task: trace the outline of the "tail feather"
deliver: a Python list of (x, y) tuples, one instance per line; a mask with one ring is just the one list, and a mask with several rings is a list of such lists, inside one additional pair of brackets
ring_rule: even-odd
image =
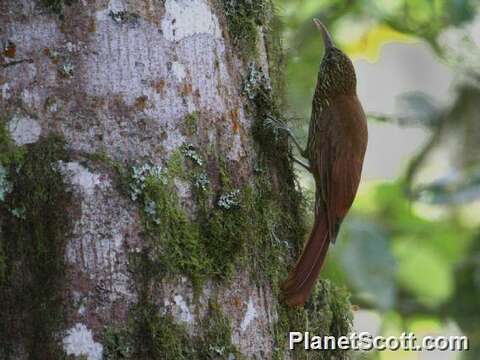
[(318, 214), (315, 220), (314, 226), (309, 238), (300, 258), (295, 267), (290, 273), (288, 278), (282, 285), (282, 289), (286, 297), (286, 302), (291, 306), (304, 305), (308, 298), (314, 285), (324, 261), (330, 242), (329, 229), (326, 216), (322, 214)]

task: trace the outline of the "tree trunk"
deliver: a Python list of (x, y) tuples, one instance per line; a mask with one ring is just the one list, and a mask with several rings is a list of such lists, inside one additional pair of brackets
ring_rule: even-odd
[[(282, 305), (278, 286), (297, 256), (306, 233), (301, 196), (296, 186), (286, 137), (273, 126), (271, 119), (281, 120), (278, 40), (273, 33), (276, 25), (269, 0), (253, 2), (245, 0), (187, 0), (99, 0), (0, 1), (2, 53), (0, 57), (0, 307), (0, 359), (211, 359), (307, 357), (303, 351), (288, 352), (287, 331), (311, 331), (318, 335), (348, 333), (351, 314), (346, 294), (327, 282), (320, 282), (309, 310), (290, 310)], [(345, 352), (322, 352), (320, 358), (345, 358)]]

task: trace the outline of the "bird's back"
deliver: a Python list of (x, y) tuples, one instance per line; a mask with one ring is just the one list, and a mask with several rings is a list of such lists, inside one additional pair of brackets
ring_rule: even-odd
[(363, 161), (364, 156), (368, 140), (368, 132), (366, 118), (362, 107), (356, 95), (339, 95), (328, 101), (328, 105), (316, 106), (315, 101), (313, 103), (307, 149), (307, 155), (311, 164), (314, 177), (317, 178), (322, 176), (322, 171), (328, 170), (320, 167), (322, 158), (328, 157), (332, 162), (336, 159), (347, 157)]

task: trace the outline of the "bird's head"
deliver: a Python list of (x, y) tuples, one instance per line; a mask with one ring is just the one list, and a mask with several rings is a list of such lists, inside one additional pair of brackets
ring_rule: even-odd
[(331, 36), (325, 25), (317, 19), (313, 19), (315, 25), (320, 32), (322, 36), (324, 47), (324, 55), (320, 67), (319, 80), (326, 90), (338, 94), (351, 94), (356, 92), (356, 77), (354, 68), (352, 62), (347, 55), (335, 46)]

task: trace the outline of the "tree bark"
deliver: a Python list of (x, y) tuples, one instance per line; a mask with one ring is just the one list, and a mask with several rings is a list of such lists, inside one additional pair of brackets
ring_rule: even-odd
[[(276, 26), (269, 1), (202, 0), (90, 1), (0, 1), (2, 53), (0, 60), (0, 151), (0, 306), (0, 359), (78, 359), (274, 358), (305, 357), (304, 353), (287, 351), (287, 331), (315, 331), (317, 335), (348, 333), (350, 314), (346, 293), (325, 282), (320, 283), (310, 310), (289, 310), (281, 304), (278, 286), (301, 248), (304, 234), (302, 202), (289, 158), (287, 139), (269, 120), (282, 120), (280, 99), (278, 41), (271, 29)], [(320, 358), (344, 358), (343, 352), (321, 353)]]

